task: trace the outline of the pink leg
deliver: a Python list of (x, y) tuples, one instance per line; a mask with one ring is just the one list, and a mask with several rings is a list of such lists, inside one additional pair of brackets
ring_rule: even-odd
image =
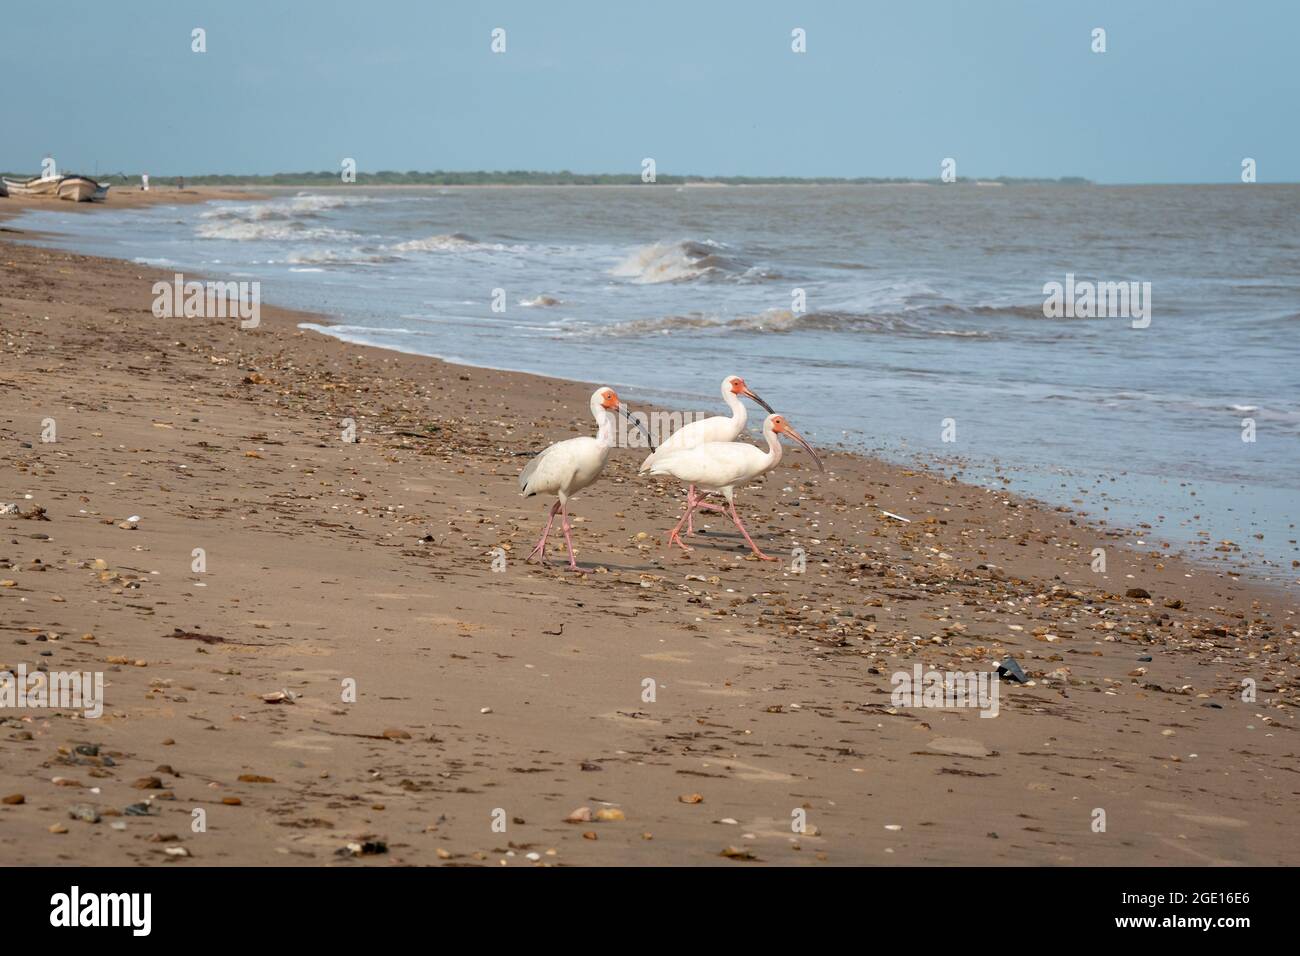
[(682, 517), (674, 528), (669, 532), (668, 543), (671, 544), (675, 541), (684, 551), (689, 552), (693, 551), (693, 548), (687, 546), (681, 541), (680, 532), (692, 512), (692, 507), (689, 499), (686, 508)]
[(733, 500), (731, 503), (731, 516), (735, 524), (742, 534), (756, 556), (763, 560), (774, 561), (778, 559), (765, 554), (755, 545), (741, 521), (736, 511)]
[(567, 506), (561, 505), (562, 528), (563, 530), (569, 555), (569, 563), (568, 570), (573, 571), (582, 571), (577, 564), (571, 538), (571, 530), (567, 516)]
[(725, 512), (725, 508), (716, 504), (707, 501), (705, 495), (696, 495), (695, 485), (689, 485), (687, 504), (688, 509), (687, 530), (688, 536), (694, 534), (693, 525), (693, 515), (696, 510), (711, 510)]
[(545, 565), (545, 546), (554, 517), (561, 507), (558, 499), (553, 505), (549, 513), (547, 522), (541, 538), (536, 546), (526, 559), (526, 562), (531, 561), (534, 556), (540, 557), (541, 563)]

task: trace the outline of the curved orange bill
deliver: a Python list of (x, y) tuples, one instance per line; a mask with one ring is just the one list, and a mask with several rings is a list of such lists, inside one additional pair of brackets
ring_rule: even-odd
[(650, 432), (640, 420), (630, 413), (626, 406), (620, 403), (618, 409), (628, 421), (645, 435), (649, 448), (652, 453), (657, 451), (653, 438)]
[(775, 410), (762, 399), (747, 387), (744, 387), (741, 393), (754, 401), (764, 409), (769, 414), (775, 414)]
[(824, 465), (816, 452), (810, 444), (792, 427), (787, 423), (782, 431), (783, 434), (787, 434), (796, 441), (811, 455), (819, 470), (825, 471)]

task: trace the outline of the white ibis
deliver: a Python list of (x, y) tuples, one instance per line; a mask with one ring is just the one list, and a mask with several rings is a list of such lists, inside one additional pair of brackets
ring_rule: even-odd
[[(650, 471), (658, 456), (665, 456), (671, 452), (694, 448), (709, 442), (733, 442), (744, 432), (747, 422), (747, 409), (738, 396), (748, 396), (771, 414), (774, 409), (749, 389), (743, 378), (732, 374), (723, 380), (720, 387), (721, 396), (732, 412), (729, 416), (714, 416), (692, 422), (677, 430), (643, 461), (639, 471), (643, 473)], [(696, 496), (695, 486), (688, 485), (687, 505), (687, 535), (693, 534), (693, 512), (700, 509), (726, 511), (722, 507), (703, 500), (703, 496)]]
[[(782, 451), (779, 435), (787, 435), (801, 445), (811, 454), (819, 469), (825, 468), (810, 444), (779, 413), (766, 417), (763, 430), (768, 444), (767, 451), (743, 442), (712, 442), (666, 454), (657, 454), (650, 468), (651, 475), (668, 475), (710, 492), (720, 492), (728, 503), (731, 518), (757, 557), (763, 560), (777, 560), (765, 554), (755, 545), (736, 512), (734, 501), (735, 487), (753, 480), (774, 468), (781, 461)], [(681, 541), (680, 531), (692, 512), (688, 502), (687, 511), (669, 534), (669, 544), (675, 540), (686, 552), (692, 550)]]
[(641, 423), (631, 416), (620, 403), (617, 394), (606, 386), (593, 392), (590, 401), (590, 409), (598, 427), (596, 437), (576, 437), (552, 444), (531, 460), (521, 473), (519, 481), (522, 494), (526, 497), (541, 493), (558, 495), (551, 509), (541, 539), (526, 560), (538, 556), (545, 565), (545, 546), (556, 512), (561, 514), (563, 531), (569, 554), (569, 570), (578, 571), (567, 513), (568, 499), (595, 482), (599, 476), (616, 441), (615, 419), (612, 412), (617, 409), (636, 427), (649, 434)]

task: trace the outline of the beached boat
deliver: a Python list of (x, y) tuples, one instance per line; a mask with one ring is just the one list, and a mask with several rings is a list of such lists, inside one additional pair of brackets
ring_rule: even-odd
[(10, 196), (56, 196), (59, 185), (63, 179), (56, 177), (47, 178), (37, 177), (25, 180), (2, 179)]
[(69, 176), (44, 178), (36, 177), (26, 180), (2, 179), (3, 187), (11, 197), (56, 197), (73, 201), (105, 200), (109, 186), (83, 176), (71, 175)]
[(89, 202), (96, 198), (96, 194), (100, 192), (101, 186), (93, 180), (80, 176), (66, 176), (58, 182), (56, 190), (57, 196), (62, 199), (79, 202)]

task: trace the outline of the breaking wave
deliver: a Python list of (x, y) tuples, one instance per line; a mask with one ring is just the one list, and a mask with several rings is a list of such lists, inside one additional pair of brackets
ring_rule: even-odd
[(638, 248), (610, 270), (609, 275), (630, 280), (636, 284), (650, 284), (683, 282), (704, 279), (760, 280), (774, 277), (771, 273), (755, 267), (727, 250), (726, 245), (710, 240), (683, 239), (675, 241), (662, 241)]
[(405, 241), (384, 247), (399, 253), (420, 252), (459, 252), (476, 250), (493, 251), (506, 251), (513, 248), (507, 245), (486, 243), (463, 233), (437, 234), (426, 238)]
[(756, 333), (792, 333), (806, 330), (831, 331), (872, 332), (906, 336), (947, 336), (963, 338), (988, 339), (996, 337), (994, 332), (987, 330), (935, 328), (919, 317), (893, 314), (867, 314), (833, 311), (824, 311), (799, 314), (783, 309), (770, 309), (757, 314), (726, 317), (698, 313), (628, 321), (607, 325), (567, 323), (553, 331), (560, 337), (616, 336), (628, 337), (690, 333), (749, 332)]
[[(292, 265), (367, 265), (398, 262), (423, 254), (490, 252), (514, 251), (523, 247), (482, 242), (466, 234), (455, 233), (439, 235), (387, 244), (377, 244), (297, 251), (286, 259)], [(537, 302), (532, 304), (555, 304), (558, 300)], [(312, 238), (300, 233), (298, 238)], [(550, 297), (538, 297), (545, 300)]]
[(324, 212), (329, 210), (381, 201), (373, 197), (311, 194), (300, 194), (295, 196), (251, 203), (218, 205), (200, 214), (199, 219), (206, 221), (239, 221), (246, 222), (285, 221), (318, 218)]
[(376, 247), (372, 249), (361, 248), (327, 249), (300, 251), (290, 254), (285, 261), (292, 265), (363, 265), (396, 262), (401, 257), (385, 253)]
[(202, 223), (197, 227), (198, 238), (237, 241), (321, 241), (356, 239), (355, 233), (323, 226), (310, 226), (295, 220), (272, 221), (215, 220)]
[(322, 241), (355, 238), (355, 233), (318, 224), (324, 213), (339, 208), (386, 201), (372, 196), (304, 194), (251, 203), (218, 205), (200, 214), (197, 234), (199, 238), (238, 241)]

